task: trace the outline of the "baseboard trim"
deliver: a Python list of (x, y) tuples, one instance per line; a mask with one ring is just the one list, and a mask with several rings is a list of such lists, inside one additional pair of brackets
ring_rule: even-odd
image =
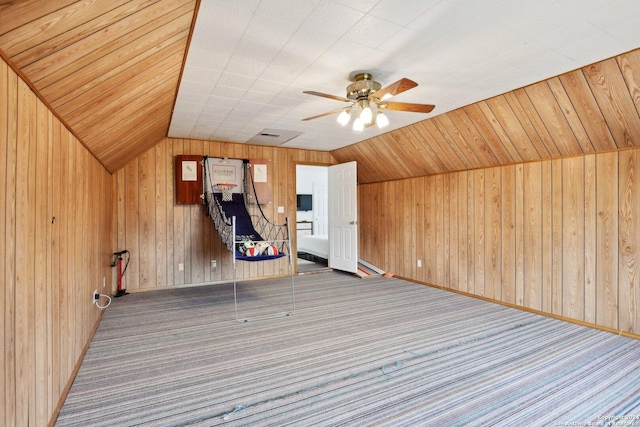
[(57, 404), (49, 420), (48, 427), (53, 427), (55, 424), (66, 399), (72, 385), (82, 364), (82, 363), (95, 334), (104, 314), (104, 310), (101, 310), (98, 318), (90, 335), (87, 340), (70, 376), (67, 383), (62, 391)]
[[(183, 288), (187, 288), (207, 286), (229, 284), (233, 284), (233, 278), (215, 281), (196, 283), (184, 284), (167, 286), (135, 289), (126, 289), (127, 294), (141, 293), (179, 289)], [(280, 274), (274, 275), (256, 277), (246, 278), (238, 278), (237, 283), (243, 282), (256, 281), (260, 280), (284, 278), (289, 278), (291, 274)], [(111, 296), (116, 296), (113, 292)]]

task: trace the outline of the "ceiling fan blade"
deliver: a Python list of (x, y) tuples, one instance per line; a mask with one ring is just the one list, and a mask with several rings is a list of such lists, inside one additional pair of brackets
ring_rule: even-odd
[(323, 117), (334, 114), (338, 113), (344, 110), (344, 108), (340, 108), (342, 109), (339, 109), (328, 112), (323, 113), (315, 116), (309, 117), (302, 119), (302, 121), (307, 121)]
[(403, 78), (385, 87), (370, 95), (369, 99), (373, 98), (382, 99), (386, 95), (394, 96), (419, 85), (415, 82), (407, 78)]
[(322, 97), (340, 101), (347, 102), (353, 102), (353, 100), (346, 98), (338, 96), (322, 93), (314, 91), (303, 91), (303, 93)]
[(422, 113), (428, 113), (432, 111), (435, 107), (435, 105), (424, 104), (420, 104), (397, 102), (383, 102), (378, 105), (379, 108), (389, 110), (402, 111)]

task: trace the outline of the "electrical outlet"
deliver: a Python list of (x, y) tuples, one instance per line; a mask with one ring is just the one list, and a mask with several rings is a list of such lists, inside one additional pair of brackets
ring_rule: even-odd
[(97, 290), (95, 290), (93, 291), (92, 300), (92, 304), (96, 304), (98, 302), (100, 295)]
[(217, 260), (211, 260), (211, 270), (216, 271), (217, 267)]
[(180, 271), (184, 271), (184, 265), (183, 263), (179, 263), (178, 266), (178, 270)]
[(422, 262), (421, 260), (417, 260), (417, 267), (420, 268), (422, 267)]

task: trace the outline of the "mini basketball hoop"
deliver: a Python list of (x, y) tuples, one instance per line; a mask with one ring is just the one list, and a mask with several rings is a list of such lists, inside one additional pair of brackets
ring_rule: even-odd
[(214, 188), (219, 192), (222, 194), (222, 201), (232, 201), (232, 197), (233, 189), (238, 186), (236, 184), (218, 183), (219, 184), (215, 184)]

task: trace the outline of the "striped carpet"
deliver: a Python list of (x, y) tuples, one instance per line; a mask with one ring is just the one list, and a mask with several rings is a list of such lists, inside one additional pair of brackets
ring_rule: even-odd
[[(296, 277), (296, 315), (258, 322), (240, 323), (234, 320), (232, 287), (228, 284), (131, 294), (115, 300), (106, 311), (58, 419), (56, 426), (289, 426), (479, 426), (640, 425), (640, 341), (611, 334), (396, 279), (374, 278), (363, 280), (337, 272)], [(266, 280), (239, 284), (240, 309), (255, 314), (262, 311), (285, 309), (290, 302), (286, 281)]]

